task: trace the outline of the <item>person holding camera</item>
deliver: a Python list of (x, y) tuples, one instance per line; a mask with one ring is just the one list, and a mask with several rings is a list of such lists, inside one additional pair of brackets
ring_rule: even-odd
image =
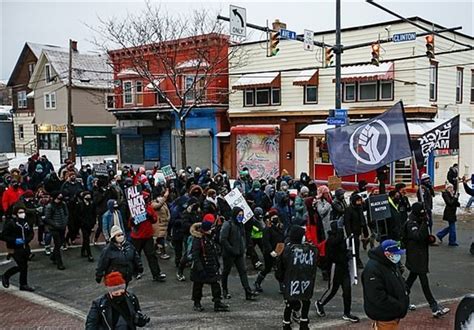
[[(410, 289), (417, 278), (419, 278), (424, 295), (431, 308), (434, 317), (439, 317), (449, 312), (449, 309), (443, 307), (437, 303), (431, 292), (427, 275), (428, 272), (430, 235), (428, 229), (428, 219), (422, 203), (417, 202), (412, 205), (412, 210), (405, 228), (405, 232), (402, 236), (406, 237), (404, 242), (406, 249), (406, 266), (410, 272), (406, 282), (408, 289)], [(410, 309), (414, 310), (416, 305), (410, 305)]]
[(111, 272), (106, 276), (104, 281), (108, 291), (109, 292), (93, 301), (86, 320), (85, 329), (88, 330), (113, 329), (124, 329), (133, 330), (137, 328), (146, 326), (150, 321), (150, 317), (142, 313), (137, 296), (126, 290), (126, 284), (121, 272)]

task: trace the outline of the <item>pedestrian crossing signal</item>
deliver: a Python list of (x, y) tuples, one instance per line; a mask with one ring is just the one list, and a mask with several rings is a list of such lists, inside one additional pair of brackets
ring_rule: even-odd
[(426, 41), (426, 54), (428, 58), (433, 59), (435, 58), (434, 41), (434, 35), (428, 35), (425, 37)]

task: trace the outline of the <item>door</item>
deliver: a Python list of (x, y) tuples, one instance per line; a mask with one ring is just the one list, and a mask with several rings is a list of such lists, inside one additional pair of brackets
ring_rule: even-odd
[(304, 172), (310, 174), (310, 168), (309, 143), (309, 139), (295, 139), (295, 171), (294, 175), (297, 179), (303, 171)]
[(225, 142), (221, 141), (220, 142), (221, 149), (220, 151), (220, 155), (221, 159), (220, 166), (222, 166), (222, 169), (228, 172), (229, 174), (231, 171), (231, 146), (230, 142), (226, 141)]

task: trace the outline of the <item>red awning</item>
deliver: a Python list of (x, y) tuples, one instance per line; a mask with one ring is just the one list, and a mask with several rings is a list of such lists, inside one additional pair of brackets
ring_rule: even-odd
[(394, 80), (394, 66), (393, 62), (382, 62), (379, 66), (371, 65), (358, 65), (342, 67), (341, 72), (341, 81), (347, 83), (359, 81), (366, 81), (389, 80)]
[(247, 125), (237, 125), (239, 126), (232, 127), (231, 130), (231, 134), (278, 134), (280, 130), (279, 125), (257, 125), (253, 126)]
[(316, 68), (312, 70), (305, 70), (301, 71), (298, 77), (296, 77), (293, 81), (293, 85), (300, 86), (311, 85), (315, 85), (317, 86), (319, 82), (319, 72)]
[(237, 90), (242, 90), (250, 88), (280, 88), (281, 82), (281, 76), (279, 72), (270, 72), (266, 73), (258, 73), (243, 75), (232, 85), (232, 89)]

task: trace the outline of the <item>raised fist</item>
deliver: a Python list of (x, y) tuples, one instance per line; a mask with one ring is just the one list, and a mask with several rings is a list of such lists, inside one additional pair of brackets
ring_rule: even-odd
[(382, 158), (377, 148), (378, 142), (380, 136), (380, 132), (375, 128), (369, 124), (364, 127), (361, 132), (359, 136), (359, 143), (364, 151), (369, 155), (370, 161), (375, 163), (379, 162)]

